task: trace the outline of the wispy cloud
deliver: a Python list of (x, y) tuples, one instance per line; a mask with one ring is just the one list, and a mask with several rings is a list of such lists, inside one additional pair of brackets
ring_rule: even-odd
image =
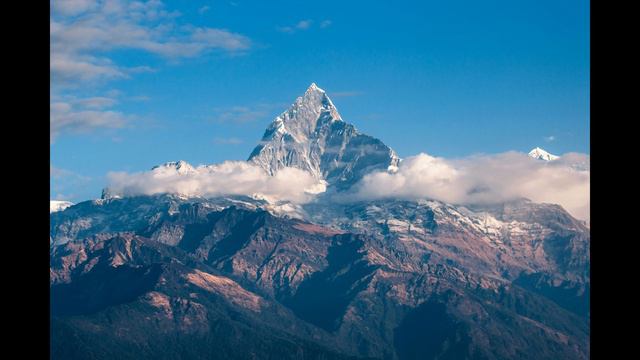
[(90, 177), (84, 176), (70, 170), (64, 169), (50, 165), (50, 177), (54, 179), (72, 178), (84, 181), (90, 180)]
[(52, 8), (57, 12), (64, 15), (69, 16), (74, 16), (91, 9), (97, 7), (97, 2), (94, 0), (57, 0), (52, 2)]
[(124, 125), (128, 116), (114, 109), (106, 109), (116, 104), (106, 99), (84, 99), (85, 103), (73, 103), (56, 101), (54, 96), (78, 94), (89, 86), (103, 85), (111, 81), (130, 78), (137, 74), (156, 70), (145, 64), (132, 65), (119, 63), (112, 54), (116, 51), (138, 51), (154, 55), (171, 62), (205, 55), (212, 52), (231, 54), (241, 54), (252, 48), (252, 41), (244, 35), (220, 28), (197, 26), (181, 21), (181, 13), (167, 9), (162, 1), (154, 0), (144, 2), (121, 0), (57, 0), (51, 2), (50, 29), (50, 78), (52, 95), (50, 119), (52, 137), (64, 132), (84, 132), (103, 127), (118, 128)]
[[(280, 32), (292, 34), (301, 31), (305, 31), (311, 29), (314, 25), (314, 21), (310, 19), (303, 20), (299, 20), (296, 24), (287, 26), (282, 26), (275, 28)], [(321, 28), (326, 28), (332, 24), (331, 20), (323, 20), (317, 25)]]
[(210, 9), (210, 7), (206, 5), (204, 6), (203, 6), (198, 9), (198, 13), (201, 14), (203, 14), (209, 11)]
[(548, 136), (544, 137), (544, 140), (547, 142), (552, 142), (556, 140), (556, 137), (553, 135)]
[(103, 109), (109, 107), (111, 107), (118, 102), (114, 98), (106, 97), (92, 97), (90, 98), (81, 99), (75, 101), (75, 103), (86, 108), (93, 109)]
[(306, 30), (310, 28), (313, 22), (312, 20), (303, 20), (299, 22), (298, 22), (295, 27), (300, 30)]
[(51, 142), (60, 134), (64, 132), (76, 133), (86, 133), (99, 128), (108, 128), (115, 129), (125, 127), (132, 117), (107, 108), (115, 104), (115, 100), (107, 98), (96, 97), (92, 98), (82, 99), (67, 101), (57, 101), (50, 103), (50, 124)]
[(57, 167), (50, 165), (50, 178), (52, 182), (51, 194), (50, 195), (52, 199), (63, 200), (74, 200), (76, 190), (84, 186), (93, 179), (90, 177), (82, 175), (70, 170)]
[(229, 52), (248, 50), (252, 43), (248, 37), (224, 29), (194, 26), (189, 24), (179, 24), (176, 20), (181, 14), (165, 10), (163, 2), (157, 1), (139, 2), (117, 1), (99, 1), (90, 6), (70, 5), (54, 5), (54, 10), (50, 22), (52, 80), (61, 82), (80, 81), (126, 77), (129, 73), (149, 70), (145, 67), (125, 68), (117, 65), (107, 56), (110, 51), (122, 49), (139, 50), (172, 59), (198, 56), (209, 51), (217, 50)]
[(112, 63), (109, 59), (96, 57), (87, 55), (71, 54), (52, 52), (50, 58), (50, 75), (52, 85), (76, 85), (79, 83), (85, 83), (100, 80), (111, 80), (121, 78), (127, 78), (128, 76), (126, 69), (122, 69)]

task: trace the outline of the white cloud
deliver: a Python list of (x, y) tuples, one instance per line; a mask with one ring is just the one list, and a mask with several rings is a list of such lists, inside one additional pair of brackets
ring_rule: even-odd
[(313, 23), (313, 20), (307, 19), (306, 20), (302, 20), (295, 24), (296, 25), (290, 26), (278, 27), (277, 30), (281, 32), (288, 33), (294, 33), (298, 31), (304, 31), (310, 29)]
[(108, 0), (58, 0), (51, 1), (50, 32), (50, 77), (52, 98), (50, 102), (50, 125), (52, 138), (63, 132), (85, 132), (100, 128), (119, 128), (124, 126), (129, 117), (108, 107), (114, 106), (115, 102), (104, 99), (86, 99), (84, 104), (79, 102), (59, 101), (54, 98), (70, 95), (110, 81), (130, 78), (134, 74), (155, 70), (144, 64), (124, 64), (116, 62), (111, 55), (114, 50), (133, 50), (157, 55), (171, 61), (198, 56), (215, 51), (237, 54), (249, 49), (253, 43), (246, 36), (223, 29), (196, 26), (179, 22), (180, 13), (167, 10), (161, 0), (144, 1)]
[(547, 142), (552, 142), (556, 140), (556, 137), (553, 135), (548, 136), (544, 137), (544, 140)]
[(65, 132), (78, 133), (85, 133), (100, 128), (119, 128), (124, 127), (130, 118), (117, 111), (103, 109), (104, 107), (109, 106), (107, 98), (89, 98), (80, 100), (66, 101), (59, 101), (50, 103), (50, 131), (52, 140), (61, 133)]
[(590, 207), (590, 176), (588, 155), (574, 153), (568, 154), (553, 162), (546, 162), (532, 159), (521, 153), (509, 152), (490, 156), (476, 156), (455, 160), (434, 157), (423, 153), (403, 160), (396, 173), (378, 172), (366, 175), (348, 198), (353, 199), (397, 198), (410, 199), (428, 198), (456, 204), (482, 204), (495, 203), (523, 197), (538, 202), (559, 204), (575, 217), (588, 220)]
[(320, 23), (320, 27), (323, 28), (329, 27), (332, 23), (332, 21), (330, 20), (325, 20)]
[(222, 29), (184, 25), (179, 25), (175, 20), (181, 14), (165, 10), (164, 5), (161, 1), (134, 2), (126, 1), (96, 1), (91, 3), (82, 1), (54, 2), (54, 11), (50, 20), (50, 29), (52, 82), (87, 81), (125, 77), (127, 73), (138, 69), (127, 69), (112, 63), (108, 56), (109, 51), (121, 49), (134, 49), (173, 59), (197, 56), (213, 50), (236, 52), (249, 49), (251, 41), (245, 36)]
[(90, 56), (78, 55), (74, 56), (67, 54), (52, 53), (50, 59), (50, 69), (51, 83), (59, 85), (73, 85), (79, 83), (92, 82), (100, 80), (109, 80), (128, 77), (125, 71), (114, 64), (107, 59), (103, 58), (97, 58)]
[(299, 203), (309, 202), (313, 195), (309, 192), (316, 190), (318, 183), (311, 175), (301, 170), (293, 168), (285, 168), (281, 170), (274, 176), (270, 176), (261, 168), (244, 161), (227, 161), (219, 164), (204, 166), (177, 171), (173, 168), (160, 167), (148, 172), (131, 173), (119, 172), (108, 173), (109, 187), (112, 193), (126, 196), (171, 193), (193, 196), (213, 197), (227, 195), (244, 195), (249, 196), (258, 195), (274, 201), (284, 200)]
[(206, 5), (204, 6), (203, 6), (198, 9), (198, 13), (202, 15), (203, 14), (210, 10), (210, 7)]
[[(368, 174), (349, 192), (334, 195), (334, 200), (345, 201), (390, 198), (414, 200), (421, 199), (433, 199), (455, 204), (493, 204), (525, 197), (535, 202), (559, 204), (575, 217), (588, 220), (590, 207), (590, 182), (589, 155), (570, 153), (553, 162), (535, 160), (522, 153), (508, 152), (504, 154), (476, 156), (451, 160), (431, 156), (424, 153), (404, 159), (395, 173), (381, 171)], [(259, 194), (272, 200), (285, 200), (303, 204), (313, 199), (313, 193), (324, 192), (324, 185), (319, 183), (309, 174), (299, 169), (285, 168), (272, 177), (260, 168), (247, 162), (237, 161), (228, 161), (220, 164), (196, 167), (184, 166), (177, 172), (174, 167), (160, 167), (148, 172), (132, 173), (109, 173), (110, 187), (114, 193), (127, 196), (144, 194), (175, 193), (192, 196), (251, 195)]]
[(82, 175), (70, 170), (64, 169), (50, 165), (51, 198), (61, 200), (75, 200), (76, 194), (77, 191), (86, 187), (87, 183), (93, 179), (89, 177)]

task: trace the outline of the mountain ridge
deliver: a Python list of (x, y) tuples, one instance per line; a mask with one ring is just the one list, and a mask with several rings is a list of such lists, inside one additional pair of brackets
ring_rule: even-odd
[[(584, 286), (579, 272), (588, 238), (581, 226), (559, 216), (560, 208), (546, 206), (538, 210), (537, 222), (526, 226), (519, 220), (529, 203), (523, 202), (515, 208), (496, 209), (493, 216), (506, 225), (510, 233), (492, 232), (484, 215), (477, 210), (476, 215), (442, 204), (379, 201), (347, 208), (339, 212), (326, 208), (338, 221), (346, 213), (345, 224), (318, 225), (302, 220), (282, 218), (258, 208), (220, 204), (204, 199), (184, 199), (174, 196), (160, 195), (115, 199), (105, 202), (84, 203), (52, 215), (52, 235), (56, 243), (51, 254), (53, 294), (58, 294), (56, 309), (73, 308), (62, 290), (69, 283), (92, 295), (85, 287), (96, 281), (114, 284), (126, 273), (141, 277), (146, 272), (137, 268), (158, 263), (181, 264), (179, 269), (167, 268), (159, 273), (164, 279), (133, 300), (123, 300), (80, 316), (89, 324), (85, 328), (109, 326), (100, 319), (104, 311), (125, 311), (141, 319), (145, 316), (166, 318), (164, 298), (176, 319), (197, 317), (235, 305), (208, 305), (219, 293), (200, 293), (194, 298), (182, 289), (181, 279), (199, 271), (213, 275), (199, 275), (194, 280), (227, 277), (251, 294), (242, 295), (248, 299), (258, 296), (277, 308), (261, 307), (261, 312), (245, 319), (251, 323), (256, 317), (275, 327), (281, 316), (276, 310), (283, 306), (297, 318), (311, 324), (311, 333), (328, 334), (330, 341), (339, 341), (342, 354), (361, 357), (399, 359), (412, 359), (405, 354), (419, 344), (408, 342), (407, 332), (428, 333), (429, 328), (419, 323), (438, 323), (452, 332), (438, 338), (427, 353), (445, 351), (449, 342), (465, 357), (476, 358), (469, 349), (470, 345), (486, 357), (508, 358), (512, 351), (521, 351), (533, 358), (586, 359), (588, 335), (582, 315)], [(512, 336), (509, 345), (483, 346), (484, 331), (497, 338)], [(184, 334), (201, 328), (202, 319), (194, 325), (166, 331)], [(188, 300), (197, 313), (180, 313), (180, 304)], [(56, 319), (80, 332), (63, 312)], [(156, 304), (151, 313), (138, 307), (150, 302)], [(94, 274), (92, 283), (78, 282), (89, 274)], [(524, 273), (532, 273), (518, 280), (527, 290), (512, 282)], [(532, 257), (529, 263), (518, 257), (517, 252)], [(134, 326), (130, 321), (119, 319), (119, 326)], [(554, 291), (559, 280), (564, 292)], [(106, 239), (122, 237), (111, 245)], [(212, 284), (202, 283), (206, 288), (219, 289)]]

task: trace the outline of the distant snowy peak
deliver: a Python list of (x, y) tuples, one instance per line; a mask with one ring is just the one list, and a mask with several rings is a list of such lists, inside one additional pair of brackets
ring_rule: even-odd
[(74, 205), (74, 203), (68, 201), (50, 200), (50, 213), (61, 211), (69, 207)]
[(340, 190), (349, 187), (362, 177), (365, 173), (375, 170), (386, 170), (398, 165), (399, 159), (395, 152), (379, 140), (361, 133), (351, 124), (344, 122), (335, 106), (324, 90), (312, 83), (303, 95), (297, 98), (290, 108), (277, 117), (267, 128), (261, 141), (249, 156), (249, 161), (259, 166), (272, 175), (285, 167), (294, 167), (309, 172), (317, 179), (327, 181), (329, 185), (336, 185)]
[(158, 166), (154, 166), (151, 170), (156, 173), (173, 173), (177, 172), (179, 174), (186, 174), (194, 172), (195, 168), (191, 165), (185, 161), (181, 160), (176, 162), (168, 162)]
[[(163, 178), (170, 177), (177, 175), (192, 175), (197, 173), (197, 169), (195, 167), (183, 160), (177, 161), (167, 162), (163, 164), (152, 167), (149, 172), (155, 177)], [(106, 187), (102, 189), (101, 200), (115, 199), (120, 198), (123, 196), (120, 192), (109, 187)]]
[(529, 157), (540, 160), (549, 161), (555, 160), (559, 158), (560, 157), (552, 154), (551, 154), (543, 149), (537, 147), (533, 149), (528, 153)]

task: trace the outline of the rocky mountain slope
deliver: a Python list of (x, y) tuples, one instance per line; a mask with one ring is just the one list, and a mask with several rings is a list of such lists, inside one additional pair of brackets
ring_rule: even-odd
[[(200, 331), (204, 340), (214, 335), (210, 313), (241, 311), (247, 314), (229, 327), (257, 329), (268, 344), (277, 345), (266, 335), (277, 331), (307, 352), (304, 341), (310, 341), (322, 352), (330, 348), (345, 356), (399, 359), (415, 358), (413, 353), (481, 358), (509, 358), (519, 353), (521, 358), (585, 358), (588, 354), (588, 318), (561, 302), (510, 281), (515, 275), (501, 277), (488, 265), (474, 265), (488, 262), (480, 252), (447, 257), (442, 250), (429, 246), (438, 240), (413, 240), (385, 238), (366, 233), (356, 234), (295, 219), (277, 217), (264, 210), (229, 207), (220, 210), (213, 204), (163, 196), (150, 199), (115, 199), (103, 204), (86, 204), (84, 210), (69, 208), (69, 214), (57, 213), (53, 220), (54, 240), (71, 234), (64, 229), (80, 230), (64, 244), (53, 247), (51, 255), (52, 312), (61, 329), (89, 337), (99, 337), (98, 329), (104, 329), (106, 314), (124, 312), (134, 318), (121, 318), (119, 326), (133, 326), (145, 317), (160, 318), (171, 323), (163, 331), (187, 339), (191, 331)], [(131, 347), (150, 347), (151, 339), (141, 335), (133, 338), (116, 332), (111, 341)], [(75, 226), (102, 215), (103, 224), (115, 224), (120, 217), (119, 228)], [(453, 254), (460, 253), (452, 246), (441, 245)], [(411, 333), (422, 333), (425, 339), (415, 339)], [(70, 210), (81, 211), (84, 216), (72, 215)], [(434, 212), (433, 223), (438, 224), (440, 217)], [(246, 341), (248, 334), (241, 334), (238, 341)], [(468, 243), (484, 241), (468, 237)], [(259, 322), (264, 327), (256, 328), (252, 322)], [(172, 321), (162, 318), (174, 313)], [(431, 342), (425, 349), (421, 345), (427, 340)], [(490, 344), (498, 338), (503, 344)]]
[[(387, 359), (589, 359), (590, 230), (558, 205), (532, 203), (525, 199), (492, 205), (454, 205), (426, 199), (418, 201), (384, 200), (331, 203), (327, 195), (304, 205), (278, 204), (247, 196), (204, 198), (169, 194), (117, 197), (106, 192), (102, 199), (80, 203), (50, 214), (50, 269), (52, 329), (51, 348), (55, 358), (218, 359), (335, 359), (358, 358)], [(393, 170), (400, 160), (390, 148), (343, 121), (326, 93), (313, 84), (295, 104), (273, 122), (248, 160), (272, 174), (287, 166), (300, 168), (327, 182), (330, 192), (345, 191), (370, 170)], [(175, 162), (153, 169), (187, 174), (194, 169), (185, 162)]]

